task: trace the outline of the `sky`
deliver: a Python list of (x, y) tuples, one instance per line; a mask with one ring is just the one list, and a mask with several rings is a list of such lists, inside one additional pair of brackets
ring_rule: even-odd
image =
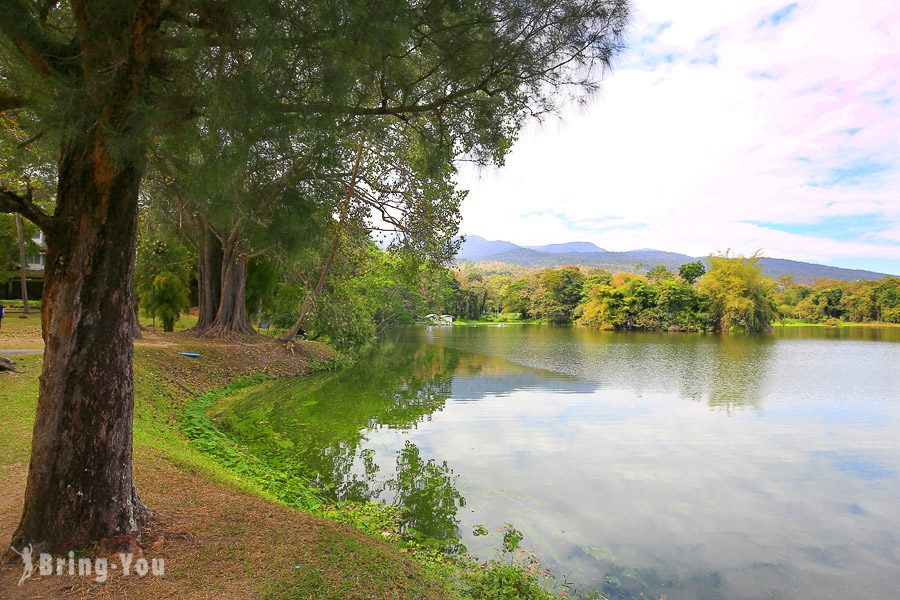
[(760, 250), (763, 255), (900, 274), (900, 2), (875, 0), (814, 0), (793, 2), (760, 0), (634, 0), (625, 49), (587, 106), (567, 105), (557, 116), (527, 125), (502, 167), (461, 168), (459, 186), (470, 191), (462, 209), (462, 232), (527, 245), (587, 240), (611, 251), (652, 248), (700, 256), (725, 250), (748, 255)]

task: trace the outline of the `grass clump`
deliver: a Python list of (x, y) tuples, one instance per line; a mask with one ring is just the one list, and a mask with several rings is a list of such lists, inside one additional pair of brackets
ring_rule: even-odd
[(322, 500), (311, 482), (297, 476), (275, 471), (255, 458), (249, 451), (234, 442), (218, 429), (206, 413), (216, 402), (226, 398), (233, 398), (238, 394), (260, 384), (269, 378), (263, 375), (254, 375), (238, 379), (223, 388), (203, 394), (179, 413), (179, 421), (182, 433), (201, 451), (217, 463), (249, 482), (252, 487), (291, 507), (307, 510), (316, 510), (321, 506)]

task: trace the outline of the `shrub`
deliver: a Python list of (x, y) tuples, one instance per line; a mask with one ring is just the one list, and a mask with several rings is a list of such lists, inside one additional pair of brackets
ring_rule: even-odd
[(182, 278), (171, 272), (166, 271), (156, 276), (153, 281), (148, 306), (149, 315), (158, 317), (162, 322), (164, 331), (171, 333), (174, 329), (174, 325), (184, 311), (189, 310), (189, 290)]

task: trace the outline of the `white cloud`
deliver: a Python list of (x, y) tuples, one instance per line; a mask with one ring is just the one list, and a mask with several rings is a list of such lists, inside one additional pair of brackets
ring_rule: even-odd
[[(463, 170), (460, 185), (471, 190), (463, 210), (463, 231), (525, 244), (584, 239), (613, 250), (651, 247), (699, 255), (728, 248), (748, 254), (762, 248), (766, 255), (864, 266), (887, 264), (900, 273), (900, 24), (900, 6), (893, 2), (801, 2), (779, 25), (758, 27), (759, 23), (789, 3), (783, 0), (748, 3), (637, 1), (631, 36), (632, 47), (604, 83), (601, 95), (586, 109), (565, 110), (562, 119), (529, 126), (502, 169)], [(864, 216), (879, 230), (822, 233), (814, 228), (800, 234), (797, 225)], [(790, 225), (788, 233), (764, 224)]]

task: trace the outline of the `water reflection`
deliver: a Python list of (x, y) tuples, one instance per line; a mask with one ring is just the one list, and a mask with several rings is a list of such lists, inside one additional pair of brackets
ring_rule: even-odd
[(407, 509), (404, 526), (411, 534), (454, 542), (459, 538), (458, 510), (466, 504), (456, 485), (457, 477), (447, 462), (423, 457), (419, 448), (407, 439), (394, 453), (394, 465), (387, 465), (388, 452), (377, 453), (366, 444), (373, 431), (411, 430), (443, 410), (446, 401), (473, 402), (488, 397), (505, 397), (518, 390), (541, 390), (559, 393), (591, 393), (597, 386), (563, 375), (521, 367), (500, 358), (422, 343), (417, 330), (400, 330), (385, 337), (376, 350), (347, 370), (293, 381), (275, 382), (213, 415), (221, 429), (248, 446), (255, 455), (274, 468), (314, 480), (334, 501), (381, 499)]
[(714, 367), (708, 375), (706, 386), (708, 390), (706, 400), (710, 407), (723, 410), (729, 413), (740, 408), (759, 408), (765, 392), (765, 378), (770, 369), (770, 363), (775, 340), (768, 337), (757, 339), (747, 336), (724, 336), (720, 342), (718, 351), (714, 353)]
[(365, 432), (374, 427), (404, 430), (414, 428), (440, 410), (451, 394), (454, 371), (459, 360), (459, 352), (437, 346), (422, 345), (414, 347), (387, 339), (379, 350), (348, 370), (294, 381), (280, 381), (267, 386), (264, 391), (248, 396), (214, 417), (223, 429), (249, 446), (269, 464), (281, 470), (292, 470), (303, 476), (314, 480), (336, 500), (363, 500), (372, 498), (382, 487), (375, 464), (368, 465), (362, 452)]
[(461, 538), (470, 549), (487, 557), (497, 542), (467, 535), (477, 523), (493, 528), (511, 521), (526, 533), (525, 546), (534, 550), (561, 576), (616, 599), (639, 597), (698, 598), (876, 598), (900, 586), (900, 481), (900, 344), (883, 343), (895, 334), (870, 330), (786, 328), (769, 336), (605, 334), (575, 328), (536, 327), (407, 329), (396, 333), (366, 359), (347, 371), (291, 382), (276, 382), (218, 416), (221, 424), (270, 464), (318, 479), (335, 499), (379, 499), (408, 508), (407, 529), (426, 537)]
[[(506, 357), (521, 365), (570, 377), (598, 387), (634, 390), (637, 394), (676, 391), (680, 397), (706, 403), (711, 407), (729, 412), (741, 408), (758, 408), (765, 389), (765, 376), (772, 359), (772, 349), (779, 338), (775, 334), (762, 336), (620, 332), (600, 332), (574, 327), (526, 326), (491, 332), (491, 328), (475, 327), (427, 332), (429, 341), (467, 351), (476, 351)], [(792, 327), (792, 335), (805, 328)]]
[(455, 486), (456, 478), (445, 460), (439, 464), (436, 460), (423, 458), (418, 447), (407, 440), (397, 454), (396, 474), (384, 487), (394, 493), (390, 499), (393, 504), (405, 508), (404, 526), (409, 533), (418, 534), (425, 539), (446, 540), (456, 540), (459, 536), (459, 521), (457, 517), (458, 509), (465, 506), (465, 500)]

